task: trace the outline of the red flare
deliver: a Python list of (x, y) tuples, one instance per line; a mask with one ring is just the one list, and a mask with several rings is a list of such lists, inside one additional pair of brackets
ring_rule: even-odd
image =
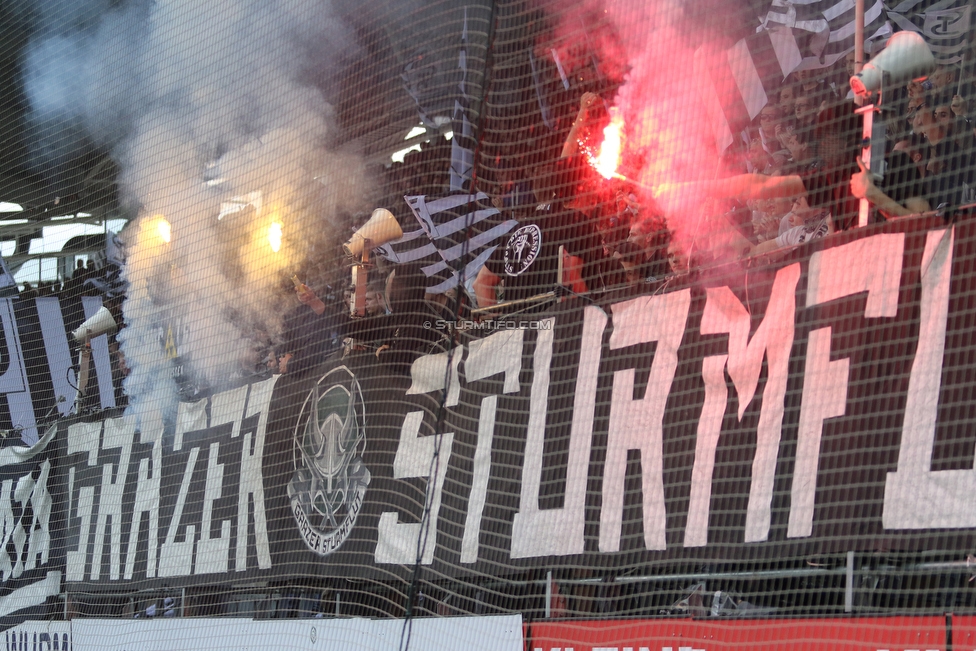
[(596, 156), (589, 156), (590, 163), (597, 172), (606, 179), (619, 178), (617, 171), (620, 162), (622, 146), (623, 119), (620, 115), (618, 109), (615, 107), (610, 110), (611, 121), (604, 129), (604, 139)]

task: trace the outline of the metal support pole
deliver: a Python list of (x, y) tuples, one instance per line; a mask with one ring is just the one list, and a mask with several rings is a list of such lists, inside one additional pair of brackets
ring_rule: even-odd
[[(865, 17), (864, 0), (856, 0), (855, 9), (855, 42), (854, 46), (855, 62), (854, 74), (858, 74), (862, 71), (864, 63), (864, 27)], [(870, 204), (865, 198), (859, 201), (858, 227), (863, 227), (868, 224), (870, 213)], [(873, 116), (873, 112), (867, 112), (862, 115), (864, 120), (863, 137), (865, 142), (870, 142)], [(866, 150), (862, 152), (862, 160), (866, 161), (866, 166), (870, 169), (870, 144)], [(861, 108), (864, 100), (860, 95), (855, 95), (854, 101), (856, 106)]]
[[(857, 109), (855, 113), (862, 115), (863, 122), (862, 141), (862, 148), (860, 160), (866, 170), (873, 173), (872, 164), (873, 153), (872, 142), (874, 139), (874, 116), (876, 109), (875, 104), (870, 104)], [(859, 199), (858, 227), (864, 227), (868, 225), (871, 209), (871, 205), (867, 198)]]
[(853, 612), (854, 574), (854, 567), (855, 551), (847, 551), (846, 574), (845, 597), (844, 609), (845, 613)]
[(547, 571), (545, 604), (545, 616), (548, 620), (551, 616), (552, 588), (552, 571)]

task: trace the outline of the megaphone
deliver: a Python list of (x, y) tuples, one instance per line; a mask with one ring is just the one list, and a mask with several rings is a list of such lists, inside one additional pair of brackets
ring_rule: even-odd
[(376, 248), (403, 236), (403, 231), (393, 214), (389, 210), (382, 208), (374, 210), (369, 220), (353, 234), (351, 238), (343, 246), (344, 252), (351, 257), (358, 257), (362, 255), (366, 240), (369, 240), (371, 248)]
[(924, 40), (918, 33), (910, 31), (900, 31), (891, 36), (884, 50), (865, 65), (862, 71), (850, 78), (850, 85), (856, 95), (864, 97), (881, 88), (883, 82), (887, 84), (896, 85), (915, 79), (927, 76), (936, 66), (933, 54)]
[(103, 334), (114, 334), (118, 328), (115, 320), (108, 309), (103, 306), (93, 315), (86, 320), (76, 329), (72, 333), (73, 338), (81, 344)]

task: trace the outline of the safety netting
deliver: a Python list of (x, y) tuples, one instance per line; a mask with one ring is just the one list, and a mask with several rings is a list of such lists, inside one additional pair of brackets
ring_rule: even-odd
[(711, 0), (707, 2), (579, 0), (281, 1), (17, 0), (0, 4), (0, 254), (0, 360), (0, 626), (8, 649), (164, 648), (967, 649), (976, 633), (976, 508), (973, 312), (976, 253), (972, 5), (962, 0)]

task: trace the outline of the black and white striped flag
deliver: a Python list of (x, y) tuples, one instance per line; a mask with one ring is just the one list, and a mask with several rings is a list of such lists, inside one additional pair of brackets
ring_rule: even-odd
[[(813, 69), (830, 66), (854, 49), (854, 0), (773, 0), (773, 4), (755, 34), (741, 40), (725, 52), (718, 52), (702, 46), (694, 55), (694, 72), (705, 109), (711, 120), (717, 148), (722, 152), (735, 140), (735, 136), (750, 124), (771, 99), (776, 102), (778, 92), (787, 76), (797, 69)], [(865, 42), (888, 36), (892, 30), (886, 18), (882, 0), (868, 0), (865, 15)]]
[(937, 62), (941, 64), (952, 64), (962, 60), (964, 53), (972, 38), (972, 0), (904, 0), (888, 4), (888, 17), (898, 30), (913, 31), (921, 35), (929, 46)]
[[(829, 67), (854, 49), (855, 33), (855, 0), (774, 0), (758, 31), (764, 31), (779, 27), (787, 27), (802, 60), (794, 68), (811, 69)], [(865, 19), (864, 38), (866, 43), (891, 35), (891, 30), (882, 0), (865, 0)]]
[(515, 227), (517, 220), (502, 220), (498, 209), (491, 206), (487, 195), (481, 192), (446, 195), (438, 198), (429, 198), (423, 195), (404, 197), (421, 227), (405, 233), (403, 237), (378, 249), (382, 256), (394, 263), (419, 263), (424, 274), (428, 279), (427, 292), (433, 294), (443, 293), (473, 278), (498, 246), (501, 238)]
[(711, 119), (718, 148), (722, 151), (733, 142), (734, 136), (748, 126), (759, 114), (769, 101), (777, 101), (777, 94), (786, 77), (803, 62), (803, 57), (792, 30), (785, 27), (771, 27), (743, 39), (726, 51), (717, 51), (703, 47), (694, 54), (694, 71), (704, 106)]

